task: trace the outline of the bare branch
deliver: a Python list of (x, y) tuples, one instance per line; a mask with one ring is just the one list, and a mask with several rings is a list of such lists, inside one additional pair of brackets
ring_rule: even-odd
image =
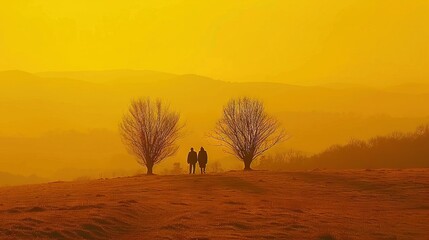
[(179, 125), (180, 114), (170, 110), (168, 105), (159, 100), (153, 101), (148, 98), (133, 100), (127, 114), (125, 114), (119, 127), (123, 142), (127, 147), (129, 152), (138, 157), (138, 162), (148, 168), (148, 174), (152, 174), (152, 167), (164, 159), (173, 155), (177, 152), (178, 148), (175, 144), (176, 140), (180, 137), (180, 133), (183, 127)]
[(286, 138), (285, 130), (281, 129), (278, 121), (266, 113), (263, 103), (258, 100), (245, 97), (237, 99), (232, 99), (224, 106), (222, 118), (217, 122), (216, 127), (211, 137), (216, 140), (232, 154), (245, 162), (245, 169), (250, 169), (250, 165), (253, 160)]

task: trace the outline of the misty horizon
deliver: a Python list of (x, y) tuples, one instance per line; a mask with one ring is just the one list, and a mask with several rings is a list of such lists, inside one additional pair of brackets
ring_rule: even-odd
[[(189, 130), (180, 143), (180, 152), (157, 167), (161, 172), (167, 172), (175, 162), (185, 165), (184, 160), (187, 148), (194, 144), (208, 146), (224, 170), (240, 168), (238, 164), (207, 139), (206, 133), (213, 129), (215, 119), (228, 97), (237, 94), (254, 96), (266, 102), (269, 111), (281, 120), (291, 138), (275, 149), (273, 154), (293, 150), (316, 154), (335, 144), (345, 144), (352, 139), (360, 139), (364, 140), (380, 135), (386, 135), (396, 131), (409, 132), (421, 125), (429, 123), (429, 113), (424, 106), (418, 106), (422, 99), (429, 99), (429, 90), (413, 84), (381, 87), (367, 87), (345, 84), (326, 84), (322, 86), (301, 86), (282, 83), (252, 82), (227, 82), (193, 74), (178, 75), (169, 73), (144, 70), (112, 70), (108, 71), (87, 71), (32, 73), (21, 71), (0, 71), (0, 83), (4, 100), (10, 103), (2, 105), (4, 118), (0, 121), (4, 127), (0, 133), (0, 140), (5, 148), (2, 152), (3, 166), (1, 171), (26, 176), (33, 175), (52, 180), (71, 180), (82, 177), (119, 176), (140, 173), (140, 167), (127, 152), (120, 141), (117, 131), (117, 125), (127, 105), (132, 98), (148, 95), (166, 100), (173, 108), (182, 112)], [(201, 87), (211, 89), (211, 100), (221, 90), (225, 96), (215, 101), (199, 102), (194, 101), (202, 96), (197, 94), (194, 99), (182, 95), (183, 90)], [(19, 111), (11, 115), (6, 113), (17, 108), (25, 110), (32, 114), (33, 122), (24, 122)], [(23, 147), (33, 149), (33, 157), (41, 160), (33, 161), (20, 151)], [(11, 159), (15, 162), (25, 162), (28, 167), (24, 168), (4, 162)], [(368, 108), (361, 104), (363, 99), (369, 102), (380, 102)], [(213, 109), (205, 119), (198, 121), (198, 115)], [(90, 107), (80, 114), (80, 104)], [(45, 163), (52, 167), (45, 168), (41, 163)], [(41, 109), (35, 113), (34, 107)], [(338, 97), (342, 98), (341, 102), (336, 101)], [(107, 146), (108, 152), (102, 152)], [(342, 130), (336, 131), (340, 125)]]

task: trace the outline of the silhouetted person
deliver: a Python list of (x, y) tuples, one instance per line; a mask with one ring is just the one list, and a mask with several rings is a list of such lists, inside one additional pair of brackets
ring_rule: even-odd
[(198, 160), (199, 166), (201, 170), (201, 174), (205, 174), (206, 172), (206, 166), (208, 161), (208, 157), (207, 153), (204, 149), (202, 146), (198, 154)]
[(195, 173), (196, 164), (198, 160), (197, 154), (192, 147), (191, 150), (188, 154), (187, 163), (190, 165), (189, 174), (193, 173), (194, 175)]

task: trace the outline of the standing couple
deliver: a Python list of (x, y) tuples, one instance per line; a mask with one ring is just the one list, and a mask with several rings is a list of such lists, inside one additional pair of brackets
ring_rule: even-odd
[(195, 174), (195, 169), (197, 161), (201, 170), (201, 174), (205, 174), (207, 172), (205, 171), (208, 160), (208, 156), (206, 151), (205, 151), (203, 147), (202, 146), (198, 154), (195, 152), (193, 148), (191, 148), (191, 150), (188, 154), (187, 162), (190, 166), (189, 170), (189, 174)]

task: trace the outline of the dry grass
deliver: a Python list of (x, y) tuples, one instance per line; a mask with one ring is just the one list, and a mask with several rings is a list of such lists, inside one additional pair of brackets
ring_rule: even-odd
[(429, 239), (429, 231), (427, 227), (429, 212), (429, 169), (410, 169), (408, 170), (369, 170), (290, 172), (232, 172), (216, 175), (139, 176), (135, 177), (73, 182), (59, 182), (46, 184), (0, 188), (0, 239), (191, 239), (325, 239)]

